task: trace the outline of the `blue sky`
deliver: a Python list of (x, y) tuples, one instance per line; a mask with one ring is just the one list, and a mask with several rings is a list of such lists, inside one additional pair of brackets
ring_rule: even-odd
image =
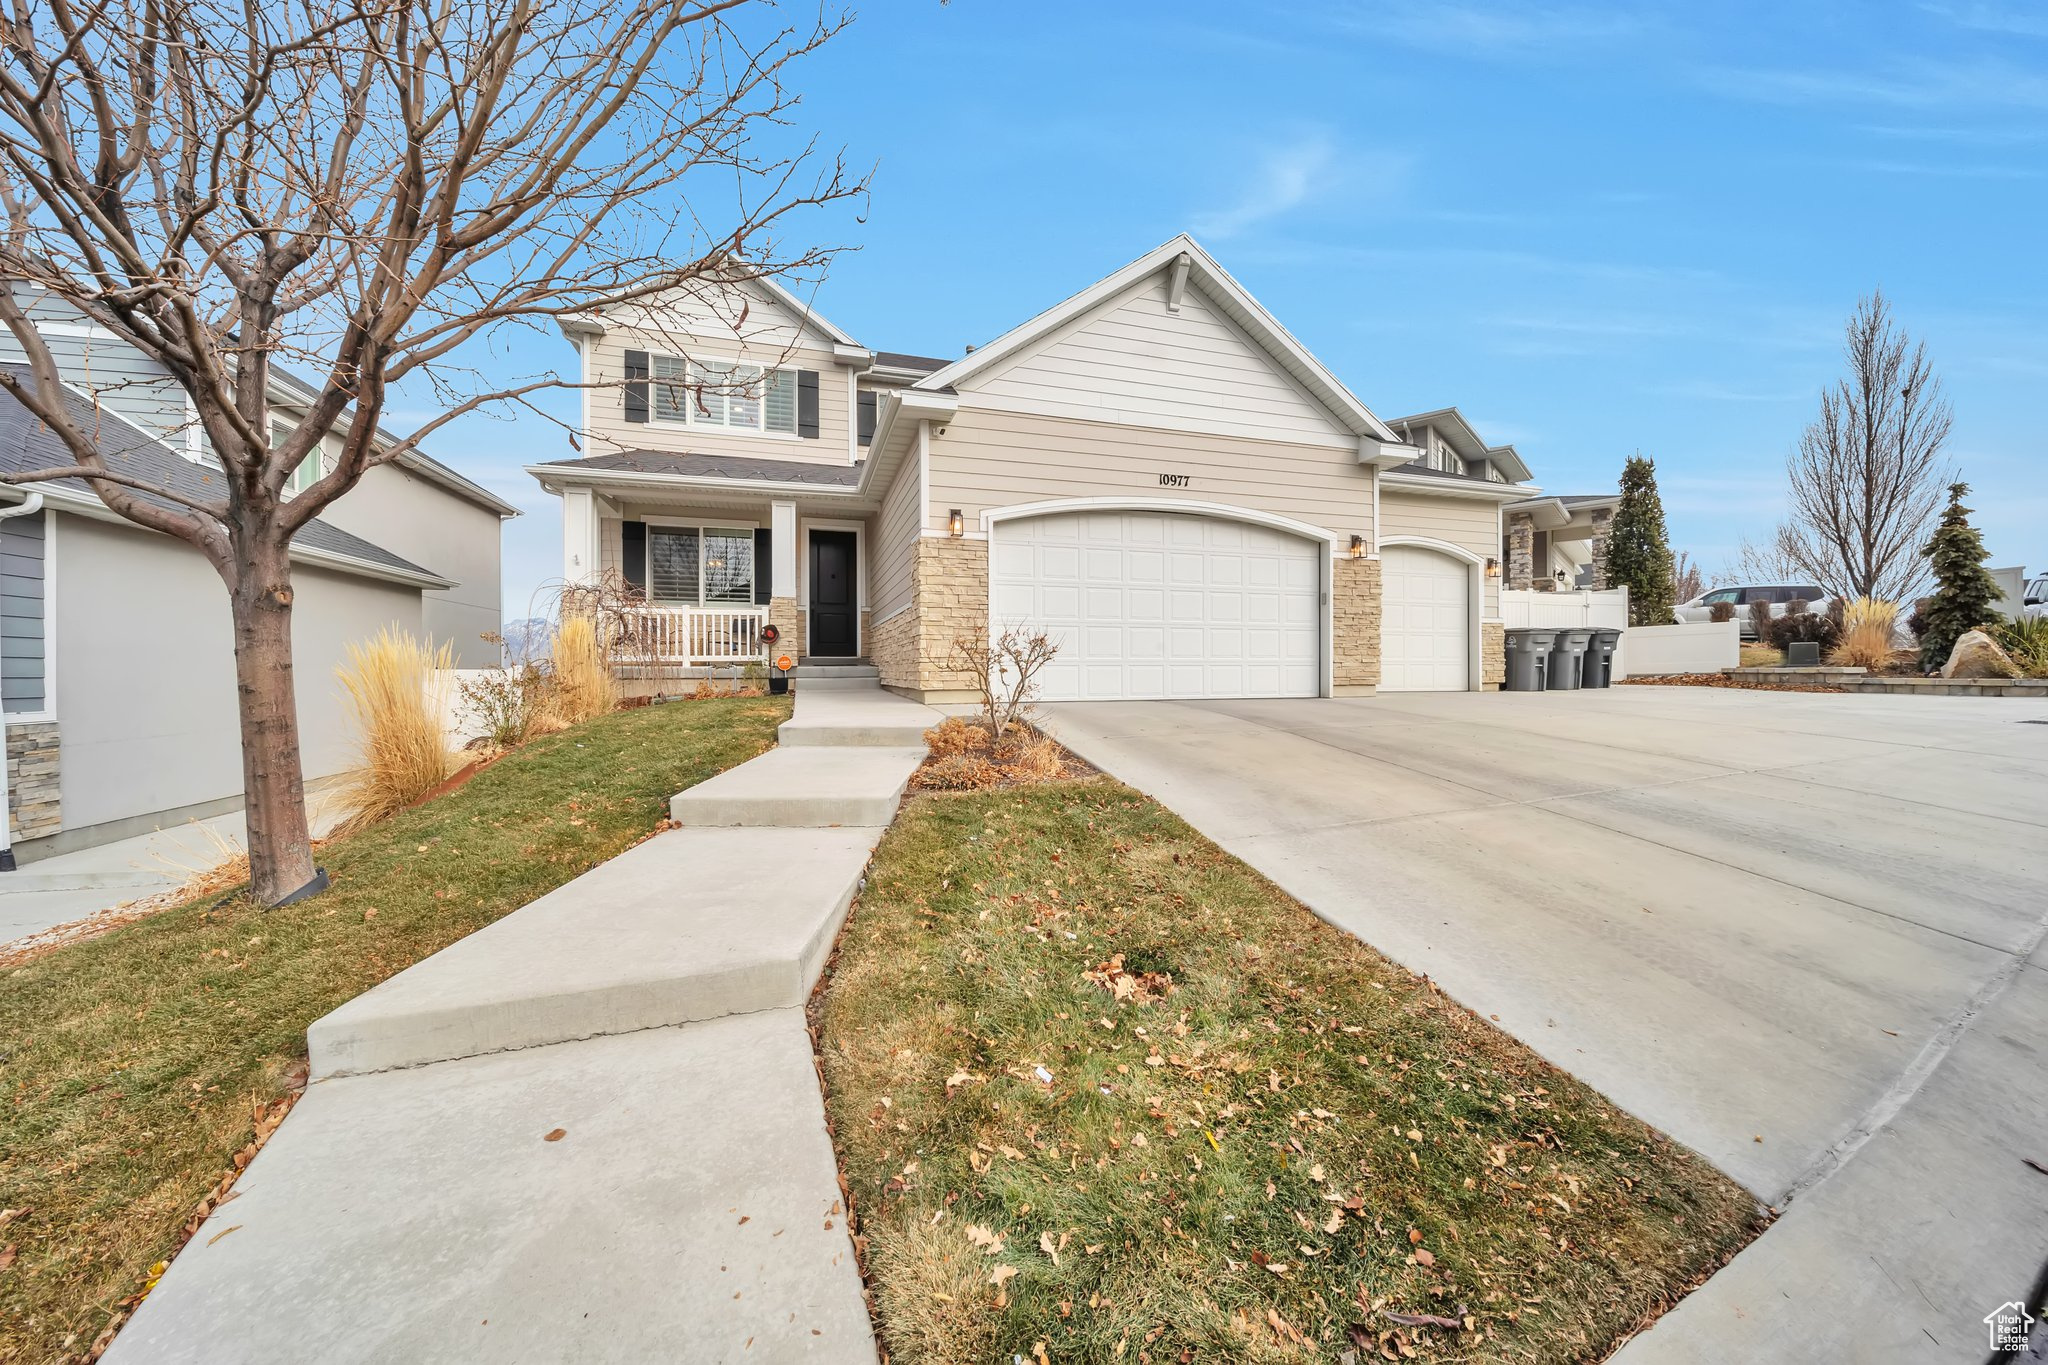
[[(1861, 295), (1880, 285), (1938, 365), (1958, 414), (1951, 454), (1970, 483), (1994, 564), (2048, 564), (2048, 472), (2034, 399), (2048, 391), (2048, 5), (2017, 0), (1613, 6), (1374, 3), (1287, 6), (892, 1), (867, 7), (849, 31), (797, 73), (804, 122), (877, 173), (865, 215), (826, 212), (809, 224), (816, 239), (850, 246), (817, 296), (820, 310), (871, 346), (949, 356), (1001, 332), (1168, 237), (1188, 229), (1383, 418), (1456, 403), (1492, 441), (1513, 440), (1551, 492), (1606, 489), (1633, 450), (1655, 456), (1674, 541), (1713, 573), (1743, 536), (1766, 532), (1782, 509), (1782, 461), (1839, 365), (1841, 326)], [(546, 424), (474, 420), (449, 427), (432, 449), (529, 509), (506, 533), (506, 609), (521, 616), (536, 585), (561, 573), (559, 511), (518, 466), (572, 453)], [(572, 363), (567, 345), (529, 338), (507, 348), (506, 367)]]

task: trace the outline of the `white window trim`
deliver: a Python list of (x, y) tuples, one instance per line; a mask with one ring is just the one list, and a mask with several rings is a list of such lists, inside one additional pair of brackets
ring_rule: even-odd
[[(774, 440), (792, 441), (801, 439), (800, 384), (798, 377), (802, 367), (794, 364), (764, 365), (759, 360), (730, 355), (699, 352), (688, 356), (650, 350), (648, 354), (648, 418), (650, 424)], [(786, 432), (768, 430), (765, 426), (766, 416), (765, 384), (760, 397), (754, 399), (758, 406), (759, 426), (747, 427), (699, 420), (694, 392), (686, 398), (682, 420), (662, 415), (655, 394), (655, 387), (665, 382), (655, 376), (655, 361), (663, 359), (679, 362), (688, 370), (704, 363), (755, 367), (764, 380), (770, 373), (785, 372), (791, 376), (791, 383), (799, 386), (797, 429)]]
[[(42, 586), (43, 641), (44, 650), (43, 707), (35, 711), (16, 711), (0, 709), (0, 731), (5, 725), (50, 723), (58, 721), (57, 693), (58, 629), (56, 616), (57, 574), (57, 527), (59, 519), (55, 509), (46, 504), (42, 513), (44, 520), (44, 560)], [(0, 786), (0, 797), (4, 797), (5, 788)], [(0, 742), (0, 751), (4, 751), (4, 742)]]
[[(643, 571), (649, 606), (689, 607), (710, 610), (747, 608), (765, 610), (756, 600), (761, 566), (756, 562), (751, 566), (748, 596), (744, 602), (707, 602), (703, 596), (705, 540), (707, 531), (757, 531), (762, 528), (759, 520), (740, 517), (710, 521), (700, 519), (650, 518), (642, 517), (642, 521), (650, 533), (645, 537)], [(695, 530), (698, 535), (698, 595), (694, 601), (654, 598), (652, 588), (652, 533), (656, 528), (671, 530)]]

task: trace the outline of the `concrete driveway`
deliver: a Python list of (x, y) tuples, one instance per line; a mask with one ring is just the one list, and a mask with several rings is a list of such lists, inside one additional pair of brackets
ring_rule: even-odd
[(1794, 1359), (1913, 1360), (1981, 1356), (1987, 1311), (2026, 1294), (2048, 1256), (2048, 1171), (2048, 1087), (2048, 706), (2022, 701), (1625, 687), (1580, 694), (1410, 694), (1351, 700), (1057, 705), (1046, 726), (1088, 760), (1159, 799), (1294, 895), (1710, 1159), (1786, 1216), (1758, 1243), (1621, 1355), (1626, 1362)]

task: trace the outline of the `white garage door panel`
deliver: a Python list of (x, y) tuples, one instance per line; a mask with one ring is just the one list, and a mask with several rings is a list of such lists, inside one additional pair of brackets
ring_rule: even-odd
[(991, 591), (997, 626), (1024, 625), (1044, 629), (1060, 643), (1060, 654), (1041, 676), (1046, 701), (1318, 695), (1320, 675), (1321, 544), (1253, 525), (1170, 513), (1090, 512), (999, 523), (995, 529)]
[(1470, 613), (1470, 569), (1467, 564), (1426, 548), (1396, 545), (1382, 548), (1382, 691), (1467, 690), (1469, 678)]

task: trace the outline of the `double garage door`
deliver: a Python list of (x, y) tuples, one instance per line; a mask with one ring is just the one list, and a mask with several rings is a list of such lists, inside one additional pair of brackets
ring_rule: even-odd
[[(1058, 656), (1040, 677), (1045, 701), (1310, 697), (1320, 694), (1323, 544), (1257, 525), (1177, 513), (1100, 511), (1062, 514), (998, 523), (993, 536), (990, 589), (996, 624), (1041, 627), (1060, 644)], [(1468, 682), (1469, 568), (1458, 560), (1418, 547), (1388, 546), (1382, 553), (1383, 690), (1463, 690)]]
[(1063, 514), (999, 523), (993, 533), (990, 592), (996, 624), (1043, 627), (1061, 646), (1055, 660), (1041, 676), (1044, 700), (1118, 700), (1317, 696), (1320, 690), (1322, 545), (1264, 527), (1185, 514), (1105, 511)]

